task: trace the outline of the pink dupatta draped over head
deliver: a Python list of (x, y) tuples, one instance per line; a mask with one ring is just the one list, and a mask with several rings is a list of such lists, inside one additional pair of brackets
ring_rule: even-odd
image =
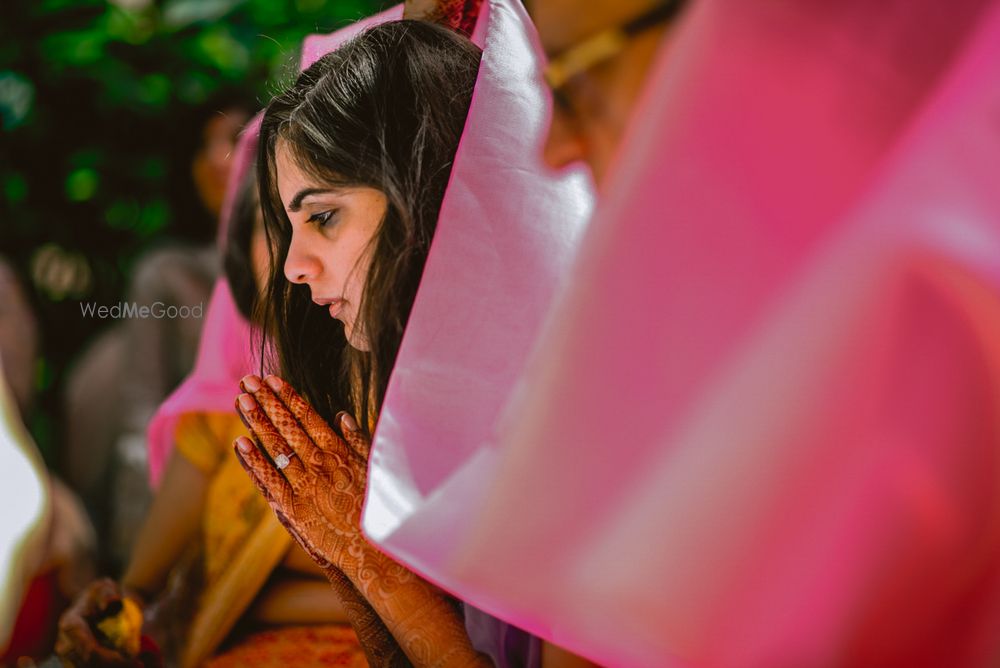
[[(251, 327), (237, 309), (226, 277), (220, 277), (214, 287), (206, 314), (194, 369), (175, 391), (160, 405), (150, 422), (147, 432), (150, 478), (153, 487), (158, 486), (174, 444), (174, 432), (180, 415), (191, 412), (234, 413), (234, 400), (239, 391), (239, 381), (246, 374), (259, 372), (259, 355), (255, 354)], [(254, 161), (261, 117), (259, 113), (244, 129), (235, 148), (232, 167), (229, 175), (217, 243), (220, 250), (224, 248), (227, 238), (228, 228), (242, 183)]]
[[(696, 1), (656, 68), (574, 270), (506, 420), (482, 506), (462, 509), (463, 526), (447, 535), (449, 550), (421, 551), (412, 562), (477, 606), (609, 666), (994, 666), (1000, 652), (1000, 191), (1000, 7), (995, 3), (894, 3)], [(484, 494), (467, 488), (449, 496), (452, 504)]]
[(401, 345), (374, 436), (363, 525), (367, 537), (392, 556), (464, 598), (464, 591), (438, 567), (450, 558), (457, 539), (468, 528), (470, 501), (492, 476), (493, 457), (492, 442), (498, 418), (525, 366), (555, 293), (564, 280), (591, 209), (593, 196), (589, 180), (580, 170), (558, 175), (542, 165), (540, 149), (549, 112), (539, 69), (542, 61), (536, 35), (521, 3), (516, 0), (484, 0), (471, 40), (484, 50), (468, 117), (455, 160), (423, 276)]

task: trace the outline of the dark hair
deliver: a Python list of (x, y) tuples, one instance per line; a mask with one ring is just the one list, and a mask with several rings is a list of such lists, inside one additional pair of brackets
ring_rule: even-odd
[(223, 269), (238, 310), (247, 320), (253, 320), (255, 306), (258, 300), (255, 273), (252, 261), (252, 243), (260, 207), (257, 189), (255, 170), (249, 169), (239, 188), (228, 223), (227, 236), (223, 256)]
[[(262, 304), (266, 335), (273, 337), (279, 368), (287, 381), (305, 395), (329, 422), (341, 410), (351, 411), (367, 435), (383, 399), (427, 256), (477, 76), (481, 51), (467, 39), (436, 24), (403, 20), (373, 26), (304, 71), (292, 87), (270, 102), (261, 125), (258, 162), (259, 189), (271, 256), (270, 292)], [(291, 237), (291, 227), (277, 189), (275, 153), (279, 139), (304, 172), (331, 186), (376, 188), (387, 197), (387, 211), (373, 239), (370, 264), (355, 326), (364, 332), (369, 350), (361, 353), (348, 345), (343, 325), (311, 302), (309, 286), (289, 283), (282, 272)]]

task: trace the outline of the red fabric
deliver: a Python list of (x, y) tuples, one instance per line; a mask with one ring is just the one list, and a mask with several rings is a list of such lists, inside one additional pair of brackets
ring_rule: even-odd
[(10, 644), (6, 652), (0, 659), (0, 664), (13, 663), (18, 658), (24, 656), (40, 658), (49, 654), (54, 643), (59, 614), (66, 603), (59, 590), (55, 571), (34, 577), (28, 588), (13, 630)]

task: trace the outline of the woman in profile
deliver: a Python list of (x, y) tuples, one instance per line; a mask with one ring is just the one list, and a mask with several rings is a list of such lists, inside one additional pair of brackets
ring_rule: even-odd
[[(264, 322), (284, 378), (246, 376), (237, 404), (261, 449), (244, 436), (236, 440), (237, 455), (286, 528), (321, 566), (347, 602), (363, 643), (382, 643), (381, 662), (407, 661), (417, 665), (541, 665), (543, 650), (540, 641), (498, 621), (487, 643), (474, 641), (467, 630), (469, 619), (481, 613), (462, 605), (370, 545), (359, 531), (370, 441), (421, 278), (477, 78), (480, 50), (453, 30), (424, 22), (396, 21), (374, 26), (306, 70), (292, 87), (270, 102), (262, 122), (258, 163), (259, 185), (272, 258)], [(549, 649), (545, 666), (568, 665), (574, 660)]]

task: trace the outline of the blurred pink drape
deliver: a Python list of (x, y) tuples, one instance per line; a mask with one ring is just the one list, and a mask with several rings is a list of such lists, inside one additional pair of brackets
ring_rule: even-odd
[[(1000, 651), (1000, 246), (1000, 7), (990, 2), (905, 3), (697, 1), (659, 62), (575, 267), (497, 435), (469, 443), (460, 457), (444, 440), (438, 460), (424, 460), (420, 438), (400, 439), (388, 467), (373, 460), (374, 486), (392, 466), (417, 482), (393, 500), (406, 520), (394, 530), (378, 530), (371, 491), (364, 526), (384, 548), (476, 606), (611, 666), (996, 665)], [(384, 426), (380, 425), (375, 454), (388, 459)]]

